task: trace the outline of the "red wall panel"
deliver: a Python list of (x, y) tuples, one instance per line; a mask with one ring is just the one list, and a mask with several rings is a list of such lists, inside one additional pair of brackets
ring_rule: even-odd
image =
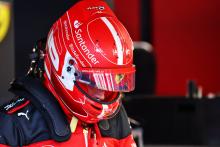
[(153, 14), (153, 44), (155, 48), (157, 59), (157, 95), (185, 95), (187, 80), (192, 79), (202, 86), (205, 94), (209, 92), (220, 92), (220, 0), (170, 0), (152, 0)]
[(140, 22), (141, 24), (140, 16), (141, 12), (140, 5), (140, 0), (114, 0), (114, 11), (119, 19), (124, 25), (130, 34), (132, 39), (135, 40), (140, 40)]

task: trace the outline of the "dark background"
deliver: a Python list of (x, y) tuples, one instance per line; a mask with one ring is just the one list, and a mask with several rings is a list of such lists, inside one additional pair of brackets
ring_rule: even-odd
[(14, 33), (15, 41), (14, 39), (15, 47), (15, 64), (16, 62), (15, 75), (18, 76), (23, 76), (26, 72), (28, 68), (29, 62), (28, 56), (37, 40), (47, 37), (50, 28), (55, 21), (69, 8), (77, 1), (71, 0), (64, 0), (66, 1), (58, 0), (34, 0), (30, 1), (24, 0), (20, 0), (18, 1), (14, 1), (13, 6), (14, 4), (14, 25), (15, 29)]

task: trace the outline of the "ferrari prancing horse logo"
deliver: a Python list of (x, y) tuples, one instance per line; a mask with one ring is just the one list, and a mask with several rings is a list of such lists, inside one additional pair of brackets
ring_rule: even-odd
[(124, 74), (118, 74), (115, 76), (115, 80), (118, 85), (124, 78)]
[(2, 42), (8, 31), (9, 26), (10, 22), (10, 3), (6, 2), (0, 1), (0, 43)]

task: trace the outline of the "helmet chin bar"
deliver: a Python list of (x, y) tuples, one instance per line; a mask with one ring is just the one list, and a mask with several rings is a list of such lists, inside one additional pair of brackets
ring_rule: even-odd
[[(91, 100), (96, 102), (100, 104), (104, 104), (109, 105), (117, 101), (119, 101), (119, 104), (117, 108), (112, 114), (108, 116), (103, 118), (104, 119), (110, 119), (114, 117), (120, 110), (122, 104), (121, 102), (122, 94), (119, 93), (119, 91), (115, 99), (109, 102), (104, 102), (100, 100), (97, 98), (95, 98), (89, 95), (86, 91), (82, 89), (76, 81), (75, 80), (74, 84), (78, 90), (88, 98)], [(102, 120), (101, 118), (100, 120)]]
[(101, 104), (108, 104), (106, 105), (111, 104), (115, 102), (121, 98), (122, 97), (120, 93), (118, 92), (117, 96), (116, 97), (116, 98), (109, 102), (106, 102), (102, 101), (98, 98), (94, 97), (90, 95), (80, 87), (78, 83), (75, 81), (74, 84), (79, 90), (81, 93), (82, 93), (91, 100)]

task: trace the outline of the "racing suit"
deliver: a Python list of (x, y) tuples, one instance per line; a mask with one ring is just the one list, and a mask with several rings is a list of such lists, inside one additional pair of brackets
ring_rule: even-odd
[(114, 117), (107, 120), (103, 120), (94, 124), (87, 124), (79, 120), (72, 115), (66, 113), (59, 104), (51, 93), (45, 88), (40, 80), (30, 77), (26, 77), (19, 80), (14, 81), (10, 89), (10, 91), (17, 95), (13, 100), (8, 103), (1, 106), (0, 117), (0, 147), (13, 146), (48, 147), (79, 147), (128, 147), (135, 147), (136, 145), (131, 134), (131, 130), (124, 107), (121, 105), (119, 112)]

